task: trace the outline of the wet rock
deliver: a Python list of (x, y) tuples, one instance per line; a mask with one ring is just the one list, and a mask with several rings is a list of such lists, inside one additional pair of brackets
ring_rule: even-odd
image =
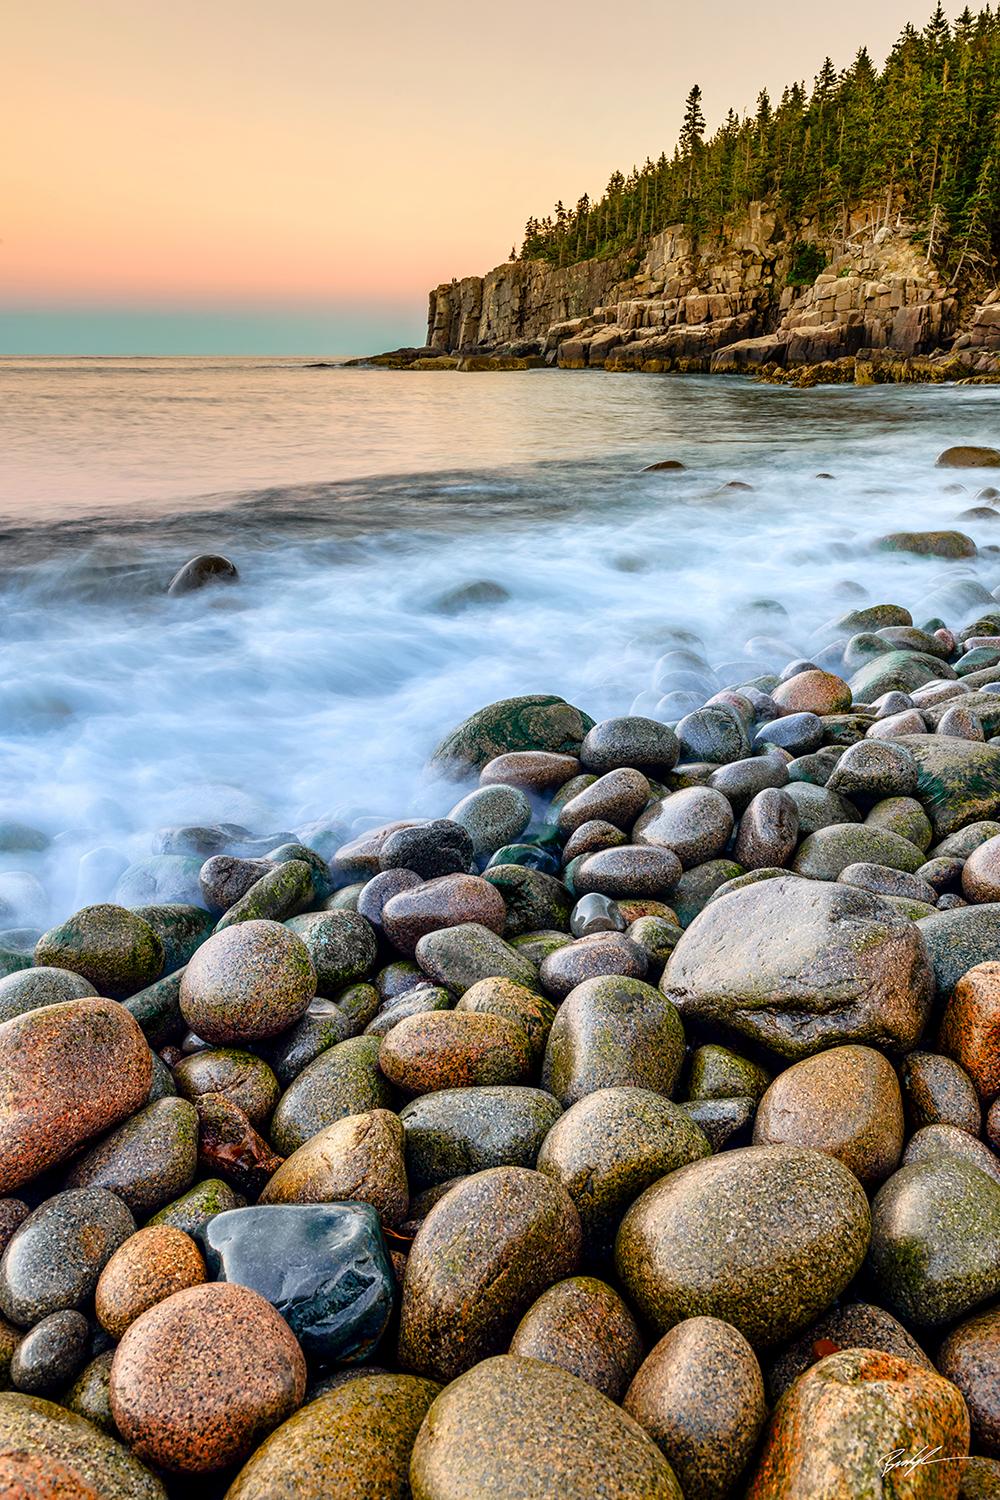
[(890, 650), (887, 654), (880, 654), (852, 674), (848, 682), (855, 703), (871, 703), (893, 690), (913, 695), (920, 688), (939, 679), (952, 678), (952, 669), (937, 657), (927, 656), (915, 652)]
[(374, 931), (363, 915), (350, 911), (332, 910), (306, 913), (288, 920), (284, 926), (304, 943), (316, 973), (317, 992), (336, 999), (339, 991), (366, 979), (375, 967), (378, 949)]
[(804, 838), (822, 828), (839, 824), (860, 823), (861, 817), (855, 806), (847, 798), (806, 781), (792, 780), (784, 789), (785, 795), (789, 797), (795, 805), (799, 816), (799, 837)]
[(690, 1315), (709, 1315), (733, 1323), (756, 1349), (787, 1339), (827, 1309), (860, 1268), (869, 1242), (869, 1212), (866, 1198), (855, 1176), (837, 1160), (820, 1152), (786, 1146), (757, 1146), (701, 1160), (674, 1172), (649, 1188), (627, 1213), (618, 1232), (615, 1254), (619, 1276), (636, 1309), (663, 1333)]
[(731, 763), (721, 767), (712, 773), (706, 784), (712, 789), (721, 792), (730, 803), (735, 818), (740, 818), (756, 795), (767, 788), (780, 788), (785, 786), (789, 779), (787, 764), (776, 756), (762, 755)]
[(484, 880), (493, 886), (502, 899), (506, 912), (502, 935), (508, 939), (533, 931), (566, 929), (573, 901), (565, 885), (550, 875), (518, 864), (492, 865), (484, 873)]
[(837, 1349), (864, 1348), (889, 1354), (933, 1372), (934, 1366), (923, 1350), (901, 1324), (885, 1309), (866, 1303), (846, 1302), (822, 1317), (782, 1350), (767, 1370), (767, 1383), (773, 1397), (777, 1400), (817, 1359), (816, 1346), (835, 1345)]
[(595, 893), (589, 893), (576, 902), (572, 910), (570, 920), (570, 932), (574, 938), (593, 936), (596, 932), (611, 931), (624, 931), (627, 925), (619, 907), (611, 898)]
[(455, 1007), (456, 1011), (494, 1015), (522, 1027), (527, 1035), (533, 1067), (541, 1061), (556, 1009), (549, 1000), (521, 986), (504, 979), (484, 979), (466, 991)]
[(750, 742), (745, 723), (737, 713), (722, 704), (696, 710), (682, 718), (676, 728), (680, 760), (703, 761), (724, 764), (744, 759), (750, 752)]
[(1000, 837), (994, 837), (981, 844), (969, 854), (964, 866), (962, 877), (962, 894), (973, 904), (994, 903), (1000, 900)]
[(801, 758), (818, 751), (823, 742), (824, 728), (822, 720), (816, 715), (804, 712), (789, 715), (761, 725), (755, 733), (755, 744), (785, 750), (794, 758)]
[(399, 1361), (405, 1370), (448, 1381), (507, 1344), (522, 1316), (545, 1288), (577, 1270), (581, 1239), (578, 1214), (564, 1188), (540, 1173), (517, 1167), (497, 1167), (464, 1179), (434, 1206), (416, 1234), (407, 1263), (400, 1322)]
[(29, 1500), (89, 1500), (93, 1495), (105, 1500), (167, 1500), (163, 1484), (119, 1442), (83, 1418), (43, 1398), (6, 1391), (0, 1395), (0, 1450), (3, 1454), (4, 1477), (13, 1498)]
[(581, 825), (567, 840), (563, 850), (562, 862), (564, 867), (569, 864), (578, 856), (598, 852), (605, 849), (618, 847), (628, 842), (628, 836), (620, 830), (601, 820), (592, 820)]
[(970, 710), (960, 704), (948, 708), (939, 721), (936, 732), (949, 736), (966, 739), (975, 742), (983, 742), (986, 738), (981, 720)]
[(468, 874), (455, 874), (428, 880), (411, 890), (402, 892), (387, 902), (382, 913), (382, 924), (385, 935), (399, 951), (412, 956), (420, 939), (429, 933), (474, 922), (499, 935), (503, 932), (507, 913), (502, 895), (490, 882)]
[(697, 915), (703, 910), (719, 887), (745, 874), (743, 867), (732, 860), (718, 859), (695, 866), (683, 873), (670, 900), (680, 926), (685, 929), (691, 925)]
[(377, 936), (382, 934), (382, 913), (387, 902), (397, 895), (410, 890), (422, 884), (422, 877), (410, 870), (400, 868), (387, 870), (378, 874), (365, 884), (358, 899), (357, 913), (369, 923)]
[(410, 1102), (398, 1117), (405, 1135), (406, 1172), (413, 1190), (421, 1190), (457, 1177), (468, 1176), (498, 1166), (534, 1168), (540, 1147), (562, 1110), (556, 1099), (544, 1090), (517, 1086), (478, 1086), (437, 1091)]
[(531, 1050), (526, 1031), (516, 1023), (491, 1014), (448, 1011), (417, 1014), (403, 1020), (382, 1039), (378, 1067), (386, 1077), (406, 1094), (415, 1095), (442, 1089), (523, 1082), (531, 1068)]
[(201, 1227), (212, 1217), (219, 1213), (228, 1211), (238, 1206), (236, 1196), (229, 1184), (217, 1178), (211, 1178), (198, 1183), (184, 1195), (170, 1203), (150, 1218), (146, 1227), (165, 1225), (178, 1229), (193, 1238)]
[(989, 840), (1000, 834), (1000, 823), (987, 820), (966, 825), (942, 840), (932, 851), (932, 857), (958, 858), (963, 864), (974, 851)]
[[(504, 865), (516, 865), (558, 878), (561, 868), (561, 863), (555, 847), (546, 848), (534, 843), (520, 841), (510, 845), (503, 846), (491, 855), (486, 870)], [(618, 835), (619, 842), (623, 839), (624, 835)]]
[(1000, 902), (942, 910), (921, 920), (918, 925), (934, 970), (938, 995), (943, 998), (949, 998), (958, 981), (973, 968), (982, 964), (1000, 961)]
[(934, 905), (937, 899), (937, 892), (916, 874), (910, 875), (883, 865), (860, 862), (845, 867), (837, 877), (838, 882), (879, 895), (901, 897)]
[(651, 983), (659, 979), (667, 962), (682, 934), (682, 930), (676, 922), (650, 915), (638, 918), (627, 927), (625, 935), (629, 942), (639, 949), (645, 958), (647, 966), (647, 978)]
[(194, 1106), (183, 1098), (166, 1097), (148, 1105), (119, 1126), (75, 1163), (66, 1179), (66, 1188), (105, 1188), (117, 1194), (137, 1218), (146, 1218), (192, 1185), (197, 1166), (198, 1117)]
[(111, 1373), (111, 1405), (115, 1423), (136, 1456), (158, 1467), (187, 1474), (209, 1473), (246, 1458), (267, 1434), (299, 1407), (305, 1394), (306, 1370), (302, 1350), (285, 1322), (263, 1297), (245, 1287), (223, 1283), (210, 1283), (183, 1290), (146, 1312), (128, 1329), (116, 1352)]
[(923, 852), (908, 840), (894, 833), (867, 825), (841, 824), (821, 828), (802, 841), (792, 863), (792, 871), (814, 881), (836, 881), (844, 868), (859, 863), (878, 864), (913, 874), (923, 862)]
[(253, 1054), (235, 1049), (207, 1049), (181, 1061), (173, 1071), (178, 1094), (185, 1100), (193, 1100), (208, 1094), (221, 1093), (239, 1106), (254, 1125), (260, 1125), (269, 1117), (280, 1095), (278, 1080), (264, 1061)]
[(460, 780), (502, 753), (526, 750), (542, 750), (577, 756), (584, 736), (593, 726), (593, 720), (554, 695), (528, 695), (497, 702), (479, 710), (449, 733), (437, 746), (430, 759), (431, 767), (449, 779)]
[(141, 1107), (149, 1096), (153, 1073), (150, 1051), (136, 1021), (115, 1001), (98, 998), (58, 1003), (18, 1016), (0, 1026), (0, 1192), (8, 1192), (74, 1154), (79, 1148)]
[(991, 448), (959, 445), (944, 450), (938, 457), (934, 467), (957, 468), (1000, 467), (1000, 452)]
[(164, 949), (164, 973), (169, 974), (186, 965), (197, 949), (212, 933), (214, 926), (213, 916), (201, 907), (179, 903), (164, 903), (133, 908), (133, 913), (150, 925), (159, 937)]
[(849, 747), (839, 760), (827, 784), (830, 791), (853, 796), (859, 794), (875, 798), (911, 795), (917, 789), (918, 771), (916, 763), (906, 748), (891, 742), (865, 740)]
[(903, 1166), (931, 1160), (942, 1155), (953, 1155), (968, 1161), (1000, 1185), (1000, 1161), (989, 1148), (969, 1133), (956, 1127), (943, 1124), (926, 1125), (914, 1132), (909, 1141), (903, 1157)]
[(835, 1047), (794, 1064), (772, 1082), (758, 1105), (753, 1136), (755, 1145), (785, 1145), (810, 1148), (828, 1153), (847, 1166), (867, 1189), (879, 1185), (896, 1169), (902, 1154), (904, 1139), (903, 1105), (896, 1075), (888, 1061), (873, 1048), (853, 1046)]
[(1000, 1398), (997, 1387), (996, 1372), (1000, 1362), (1000, 1310), (994, 1309), (961, 1323), (944, 1341), (937, 1360), (939, 1373), (960, 1390), (969, 1411), (972, 1441), (979, 1450), (995, 1458), (1000, 1456)]
[(592, 727), (585, 736), (580, 752), (581, 766), (599, 776), (621, 767), (629, 767), (660, 779), (676, 766), (680, 752), (676, 735), (668, 726), (658, 721), (635, 715), (604, 720)]
[(278, 922), (247, 921), (217, 933), (202, 946), (185, 969), (180, 989), (180, 1008), (186, 1022), (203, 1040), (222, 1046), (262, 1040), (279, 1034), (300, 1019), (316, 992), (316, 973), (303, 940)]
[(919, 768), (917, 795), (932, 822), (936, 838), (942, 841), (964, 825), (976, 820), (991, 819), (1000, 811), (1000, 749), (941, 734), (927, 735), (907, 735), (906, 747), (916, 758)]
[(472, 840), (474, 856), (490, 854), (503, 845), (513, 842), (527, 827), (531, 820), (531, 807), (525, 794), (517, 788), (503, 785), (481, 787), (461, 800), (449, 813), (448, 820), (462, 826)]
[(205, 587), (238, 582), (240, 575), (236, 565), (222, 555), (200, 554), (184, 565), (173, 577), (167, 589), (168, 596), (176, 597), (199, 591)]
[(795, 802), (781, 790), (770, 788), (758, 793), (752, 800), (741, 818), (733, 848), (733, 857), (747, 870), (769, 867), (780, 867), (787, 863), (795, 849), (798, 837), (798, 810)]
[(612, 1268), (614, 1237), (627, 1207), (657, 1179), (710, 1153), (705, 1135), (681, 1108), (660, 1095), (643, 1088), (615, 1087), (591, 1092), (555, 1120), (539, 1151), (536, 1169), (565, 1187), (578, 1211), (583, 1233), (583, 1254), (586, 1262), (608, 1270)]
[[(111, 895), (111, 903), (137, 911), (147, 904), (166, 904), (201, 905), (200, 880), (201, 856), (178, 856), (164, 855), (139, 861), (125, 868), (114, 885)], [(88, 879), (97, 882), (102, 866), (107, 871), (111, 851), (97, 863), (102, 851), (94, 851), (80, 862), (78, 896), (86, 892)], [(106, 881), (102, 879), (96, 893), (104, 895), (107, 889)]]
[(675, 1009), (654, 988), (635, 978), (604, 976), (579, 983), (559, 1009), (550, 1031), (542, 1072), (542, 1084), (565, 1108), (598, 1089), (634, 1087), (669, 1096), (675, 1089), (684, 1055), (684, 1033)]
[[(821, 1496), (889, 1493), (883, 1474), (901, 1474), (898, 1493), (910, 1492), (916, 1500), (953, 1500), (958, 1494), (960, 1463), (933, 1466), (919, 1461), (922, 1453), (958, 1458), (968, 1451), (968, 1414), (955, 1388), (936, 1374), (887, 1354), (866, 1349), (850, 1349), (833, 1353), (808, 1370), (783, 1397), (768, 1429), (758, 1469), (747, 1492), (747, 1500), (808, 1500)], [(885, 1469), (886, 1458), (899, 1454), (916, 1458), (914, 1469)]]
[(401, 1021), (409, 1016), (454, 1008), (454, 997), (443, 988), (423, 985), (410, 992), (385, 1003), (379, 1010), (375, 1017), (364, 1029), (364, 1035), (369, 1036), (383, 1037)]
[(10, 1364), (10, 1380), (15, 1389), (34, 1395), (51, 1396), (65, 1389), (75, 1378), (86, 1362), (90, 1341), (90, 1325), (80, 1312), (67, 1310), (50, 1314), (35, 1325), (17, 1346)]
[(870, 809), (865, 819), (865, 826), (890, 832), (906, 839), (924, 854), (933, 840), (933, 829), (919, 802), (912, 798), (902, 797), (885, 798)]
[(367, 1203), (374, 1207), (382, 1223), (392, 1228), (407, 1218), (409, 1193), (403, 1155), (404, 1134), (400, 1119), (389, 1110), (378, 1109), (338, 1120), (304, 1143), (275, 1172), (260, 1197), (261, 1204), (318, 1203), (349, 1200)]
[(303, 860), (293, 860), (279, 864), (270, 864), (268, 871), (236, 903), (229, 907), (216, 924), (216, 934), (240, 923), (265, 920), (280, 923), (306, 910), (314, 904), (315, 896), (312, 867)]
[(689, 787), (651, 805), (637, 820), (633, 829), (633, 838), (638, 845), (649, 845), (674, 851), (684, 870), (714, 860), (725, 848), (733, 828), (732, 806), (723, 794), (708, 787)]
[(285, 1319), (306, 1355), (313, 1360), (358, 1363), (369, 1356), (384, 1331), (393, 1307), (393, 1278), (375, 1209), (365, 1202), (260, 1205), (217, 1216), (198, 1234), (210, 1275), (218, 1281), (248, 1287), (266, 1299)]
[(424, 974), (432, 981), (459, 995), (481, 980), (487, 978), (505, 978), (532, 990), (538, 990), (538, 973), (536, 967), (486, 927), (478, 923), (466, 923), (454, 928), (441, 930), (425, 935), (417, 945), (416, 958)]
[(219, 916), (237, 904), (253, 887), (261, 879), (274, 868), (268, 859), (245, 859), (228, 855), (217, 855), (207, 859), (200, 869), (199, 878), (200, 888), (205, 905), (210, 913)]
[(939, 1046), (942, 1052), (961, 1066), (965, 1078), (970, 1081), (981, 1104), (987, 1108), (1000, 1094), (1000, 963), (988, 962), (973, 966), (957, 982), (946, 1007), (939, 1034)]
[(53, 1312), (81, 1309), (92, 1295), (101, 1272), (115, 1250), (136, 1231), (134, 1218), (119, 1198), (104, 1189), (85, 1189), (59, 1193), (45, 1201), (24, 1220), (9, 1242), (0, 1265), (0, 1311), (16, 1325), (28, 1328)]
[(100, 994), (115, 999), (123, 999), (155, 981), (163, 970), (164, 956), (163, 944), (151, 927), (123, 907), (100, 905), (83, 908), (65, 922), (47, 931), (35, 946), (35, 965), (67, 969), (87, 979)]
[(926, 722), (918, 710), (914, 708), (908, 711), (887, 715), (880, 719), (867, 731), (866, 737), (870, 739), (887, 739), (904, 738), (908, 740), (914, 735), (925, 733), (927, 728)]
[(256, 1199), (282, 1162), (257, 1132), (239, 1107), (221, 1095), (199, 1097), (196, 1106), (199, 1123), (197, 1166), (204, 1175), (222, 1177), (232, 1184), (241, 1195)]
[(900, 1065), (900, 1080), (907, 1128), (912, 1131), (927, 1125), (948, 1124), (978, 1137), (981, 1126), (981, 1111), (975, 1088), (970, 1077), (951, 1057), (925, 1051), (916, 1051), (909, 1054)]
[[(285, 1089), (312, 1062), (325, 1050), (359, 1033), (359, 1016), (349, 1014), (337, 1003), (324, 999), (314, 999), (300, 1020), (271, 1043), (266, 1053), (278, 1083)], [(371, 997), (372, 1003), (361, 1010), (362, 1016), (377, 1008), (377, 994), (371, 986), (364, 985), (356, 987)]]
[(113, 1350), (108, 1350), (88, 1362), (61, 1403), (69, 1411), (83, 1418), (104, 1433), (114, 1438), (119, 1436), (110, 1410), (110, 1371), (113, 1358)]
[(19, 970), (0, 978), (0, 1023), (43, 1006), (98, 996), (96, 989), (83, 977), (68, 970), (43, 966)]
[(872, 1204), (872, 1229), (869, 1268), (880, 1299), (908, 1322), (920, 1327), (938, 1328), (1000, 1292), (1000, 1187), (990, 1177), (958, 1155), (944, 1154), (900, 1169), (881, 1187)]
[(556, 789), (581, 771), (581, 766), (578, 757), (539, 751), (524, 751), (499, 756), (483, 767), (479, 779), (480, 786), (493, 785), (506, 785), (541, 796)]
[(632, 1315), (616, 1292), (596, 1278), (579, 1276), (554, 1284), (531, 1306), (518, 1325), (510, 1345), (509, 1354), (551, 1363), (600, 1391), (612, 1401), (619, 1403), (644, 1356), (644, 1345)]
[[(365, 882), (380, 872), (381, 851), (390, 836), (398, 830), (423, 826), (423, 820), (406, 819), (391, 822), (374, 829), (367, 830), (351, 841), (342, 845), (329, 862), (331, 873), (339, 889), (336, 896), (329, 898), (330, 902), (336, 901), (346, 887), (355, 882)], [(328, 904), (326, 909), (335, 909)]]
[(399, 1096), (378, 1068), (380, 1037), (354, 1037), (328, 1049), (298, 1075), (281, 1098), (272, 1118), (270, 1138), (278, 1152), (288, 1157), (319, 1132), (342, 1118), (378, 1109), (393, 1109)]
[(920, 932), (880, 898), (847, 886), (795, 880), (792, 876), (755, 882), (711, 904), (685, 933), (669, 961), (659, 986), (685, 1019), (703, 1020), (765, 1045), (792, 1060), (840, 1043), (857, 1042), (903, 1051), (915, 1045), (926, 1024), (933, 992), (933, 978)]
[(623, 1409), (641, 1425), (668, 1459), (687, 1500), (720, 1500), (732, 1493), (751, 1456), (767, 1416), (763, 1379), (754, 1351), (737, 1328), (717, 1318), (700, 1316), (682, 1321), (661, 1339), (641, 1366), (624, 1399)]
[(771, 1083), (771, 1076), (764, 1068), (718, 1044), (712, 1043), (697, 1048), (692, 1057), (688, 1086), (688, 1100), (724, 1099), (750, 1097), (757, 1101), (763, 1097)]
[(129, 1326), (148, 1309), (180, 1290), (202, 1283), (206, 1276), (204, 1262), (193, 1240), (178, 1228), (161, 1224), (147, 1227), (130, 1236), (111, 1257), (98, 1280), (95, 1298), (96, 1315), (103, 1328), (116, 1340), (120, 1340)]
[(681, 1500), (681, 1490), (661, 1452), (632, 1419), (591, 1386), (549, 1363), (505, 1354), (477, 1364), (445, 1389), (431, 1408), (417, 1436), (410, 1472), (415, 1500), (456, 1500), (456, 1476), (460, 1476), (465, 1495), (558, 1495), (561, 1500), (594, 1500), (595, 1475), (600, 1475), (602, 1500)]
[(227, 1492), (227, 1500), (326, 1500), (370, 1500), (376, 1496), (391, 1500), (407, 1500), (410, 1494), (409, 1470), (412, 1448), (427, 1409), (441, 1388), (436, 1383), (405, 1375), (358, 1370), (348, 1384), (341, 1384), (307, 1405), (278, 1428), (249, 1459)]
[(783, 712), (789, 714), (806, 712), (821, 716), (846, 712), (851, 709), (852, 699), (851, 691), (846, 682), (834, 674), (814, 668), (802, 671), (779, 683), (771, 695)]
[(573, 872), (573, 887), (577, 895), (599, 894), (618, 900), (664, 897), (674, 889), (681, 875), (681, 863), (672, 849), (634, 844), (586, 855)]
[(646, 777), (640, 772), (630, 768), (622, 768), (608, 772), (562, 805), (558, 815), (558, 826), (563, 833), (570, 835), (587, 822), (597, 820), (607, 822), (623, 830), (629, 829), (650, 798), (650, 786)]

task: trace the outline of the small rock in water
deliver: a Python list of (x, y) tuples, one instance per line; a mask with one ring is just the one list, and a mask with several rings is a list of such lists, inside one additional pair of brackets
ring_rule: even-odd
[(221, 555), (201, 554), (192, 559), (175, 574), (167, 589), (168, 595), (174, 597), (194, 592), (211, 585), (235, 583), (241, 577), (234, 563)]
[(573, 936), (577, 938), (589, 936), (602, 931), (624, 931), (626, 923), (617, 904), (610, 898), (594, 892), (583, 897), (574, 905), (570, 920), (570, 930)]

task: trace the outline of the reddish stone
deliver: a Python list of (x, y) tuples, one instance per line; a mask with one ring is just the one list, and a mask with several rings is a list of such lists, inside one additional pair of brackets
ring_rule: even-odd
[(193, 1474), (209, 1473), (246, 1458), (262, 1440), (302, 1404), (306, 1386), (306, 1363), (298, 1343), (284, 1319), (258, 1293), (235, 1283), (207, 1283), (181, 1291), (154, 1306), (128, 1328), (112, 1363), (110, 1391), (112, 1413), (119, 1431), (139, 1459), (170, 1471)]
[(972, 1437), (976, 1447), (991, 1457), (1000, 1457), (1000, 1310), (995, 1308), (961, 1323), (945, 1340), (939, 1352), (937, 1363), (940, 1374), (959, 1388), (969, 1409)]
[(772, 692), (771, 696), (785, 715), (802, 712), (809, 712), (821, 717), (849, 711), (852, 706), (852, 694), (849, 685), (836, 675), (816, 669), (799, 673), (777, 686)]
[(555, 790), (580, 772), (580, 761), (574, 756), (542, 751), (521, 751), (501, 755), (488, 762), (480, 772), (479, 786), (502, 784), (539, 794)]
[(203, 1176), (223, 1178), (247, 1196), (256, 1199), (283, 1161), (260, 1136), (239, 1107), (219, 1096), (203, 1096), (195, 1104), (199, 1117), (198, 1169)]
[(971, 1079), (982, 1105), (986, 1107), (1000, 1095), (1000, 962), (984, 962), (973, 967), (959, 979), (947, 1004), (939, 1032), (939, 1049), (960, 1064)]
[(506, 909), (502, 896), (493, 885), (477, 876), (455, 874), (429, 880), (409, 890), (402, 891), (388, 900), (381, 911), (382, 929), (389, 941), (401, 952), (412, 958), (420, 938), (431, 932), (472, 922), (481, 924), (498, 935), (503, 933), (506, 920)]
[(448, 1088), (524, 1082), (530, 1072), (532, 1053), (527, 1031), (522, 1025), (491, 1014), (476, 1012), (441, 1011), (420, 1013), (403, 1019), (382, 1040), (378, 1066), (388, 1079), (406, 1092), (415, 1095)]
[(95, 1293), (95, 1308), (98, 1320), (113, 1338), (121, 1339), (128, 1327), (150, 1308), (177, 1292), (206, 1281), (205, 1264), (193, 1240), (178, 1228), (166, 1225), (154, 1225), (140, 1230), (119, 1247), (102, 1271)]

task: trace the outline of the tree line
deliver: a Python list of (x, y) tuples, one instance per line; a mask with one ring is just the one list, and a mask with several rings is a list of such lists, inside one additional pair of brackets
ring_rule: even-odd
[(776, 106), (762, 90), (753, 116), (730, 113), (708, 140), (699, 85), (688, 93), (680, 136), (671, 158), (664, 153), (626, 176), (616, 170), (599, 201), (583, 195), (572, 209), (557, 202), (553, 215), (527, 221), (520, 257), (561, 265), (625, 254), (668, 225), (680, 222), (696, 233), (717, 234), (753, 200), (768, 199), (791, 217), (813, 212), (829, 230), (842, 222), (846, 240), (848, 215), (861, 204), (875, 204), (878, 223), (916, 223), (932, 257), (953, 270), (990, 267), (1000, 254), (1000, 12), (986, 8), (974, 15), (967, 6), (952, 27), (939, 5), (922, 31), (908, 23), (879, 73), (865, 48), (839, 74), (827, 56), (809, 92), (802, 81), (785, 88)]

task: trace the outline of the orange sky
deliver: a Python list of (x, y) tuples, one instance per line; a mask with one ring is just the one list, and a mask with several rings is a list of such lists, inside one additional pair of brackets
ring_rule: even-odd
[(690, 83), (700, 82), (711, 126), (732, 106), (752, 109), (759, 88), (814, 75), (827, 51), (843, 67), (864, 41), (880, 61), (906, 19), (923, 24), (926, 13), (898, 0), (842, 0), (836, 8), (809, 0), (719, 0), (711, 7), (643, 0), (619, 9), (593, 0), (512, 0), (490, 7), (449, 0), (361, 5), (340, 0), (33, 0), (8, 10), (0, 59), (4, 141), (0, 177), (0, 299), (8, 308), (316, 306), (420, 301), (435, 282), (485, 270), (507, 256), (529, 214), (548, 212), (555, 198), (599, 193), (611, 172), (672, 146)]

